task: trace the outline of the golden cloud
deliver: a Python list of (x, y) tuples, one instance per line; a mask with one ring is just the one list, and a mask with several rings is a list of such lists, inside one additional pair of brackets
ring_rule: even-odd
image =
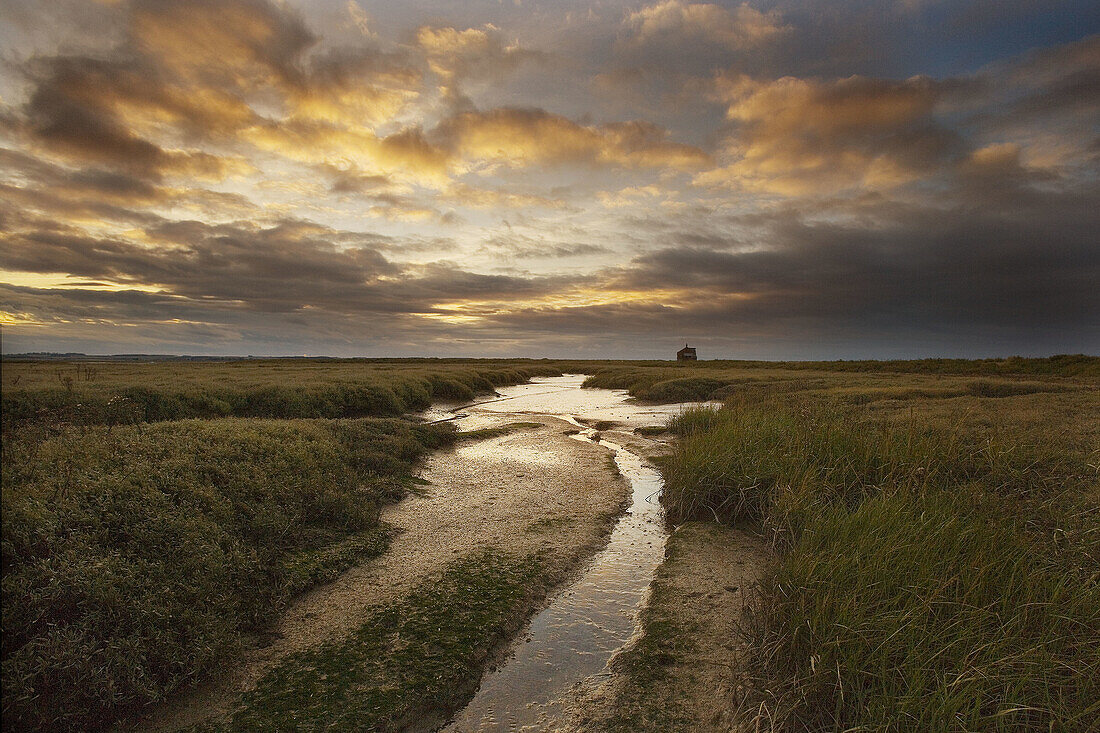
[(764, 13), (744, 3), (730, 11), (718, 5), (687, 3), (677, 0), (666, 0), (631, 14), (624, 23), (631, 33), (627, 45), (642, 46), (657, 42), (689, 43), (702, 41), (733, 49), (740, 49), (753, 46), (791, 30), (780, 22), (778, 13), (772, 11)]
[(708, 163), (709, 157), (696, 147), (667, 141), (667, 132), (651, 123), (639, 122), (614, 123), (596, 126), (585, 126), (561, 116), (535, 109), (498, 108), (490, 111), (461, 113), (440, 125), (439, 133), (456, 155), (474, 165), (482, 163), (502, 163), (513, 166), (572, 163), (606, 164), (633, 167), (673, 168), (679, 170), (696, 169)]
[(788, 77), (766, 82), (739, 75), (721, 76), (716, 80), (714, 98), (727, 104), (727, 118), (737, 125), (723, 147), (728, 165), (697, 175), (696, 182), (702, 185), (727, 185), (788, 195), (803, 195), (854, 188), (889, 188), (905, 183), (936, 167), (951, 148), (952, 136), (935, 124), (932, 114), (942, 92), (935, 81), (921, 76), (899, 81), (855, 76), (828, 82)]
[(243, 87), (276, 79), (288, 84), (301, 78), (300, 61), (302, 54), (317, 41), (298, 16), (287, 9), (261, 0), (139, 0), (132, 8), (130, 31), (134, 45), (150, 58), (157, 59), (159, 65), (180, 77), (206, 84), (231, 82)]

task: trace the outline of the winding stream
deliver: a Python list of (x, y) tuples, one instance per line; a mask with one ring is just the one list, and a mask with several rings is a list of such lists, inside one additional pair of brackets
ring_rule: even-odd
[(659, 502), (662, 478), (643, 458), (620, 445), (605, 439), (584, 423), (600, 420), (615, 421), (618, 429), (630, 431), (637, 427), (662, 424), (686, 405), (644, 406), (627, 403), (624, 390), (580, 389), (584, 375), (568, 375), (500, 389), (500, 398), (465, 407), (453, 413), (438, 411), (428, 419), (454, 419), (462, 429), (477, 428), (502, 416), (550, 415), (579, 427), (578, 440), (594, 441), (609, 449), (620, 472), (632, 485), (632, 504), (616, 525), (607, 545), (591, 562), (580, 578), (560, 590), (516, 641), (505, 663), (484, 677), (475, 698), (443, 729), (447, 731), (540, 731), (560, 729), (578, 685), (593, 686), (606, 675), (608, 659), (636, 633), (637, 617), (655, 570), (663, 559), (666, 534)]

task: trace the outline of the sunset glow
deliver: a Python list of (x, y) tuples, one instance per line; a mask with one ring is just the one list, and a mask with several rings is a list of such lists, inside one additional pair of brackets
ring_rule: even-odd
[(755, 2), (374, 2), (370, 0), (138, 0), (111, 2), (14, 0), (0, 7), (0, 278), (4, 352), (263, 354), (667, 357), (689, 339), (705, 358), (833, 358), (1095, 352), (1100, 345), (1100, 18), (1095, 3), (771, 0)]

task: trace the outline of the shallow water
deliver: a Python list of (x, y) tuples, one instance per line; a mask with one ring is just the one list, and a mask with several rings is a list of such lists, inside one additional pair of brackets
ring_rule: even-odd
[(658, 497), (663, 484), (659, 473), (637, 455), (612, 442), (602, 439), (581, 421), (611, 420), (622, 424), (623, 429), (662, 424), (686, 405), (646, 406), (628, 404), (625, 390), (580, 390), (583, 375), (568, 375), (500, 389), (501, 397), (450, 412), (438, 410), (427, 419), (457, 419), (460, 429), (472, 429), (488, 422), (489, 412), (498, 423), (501, 414), (517, 416), (535, 414), (556, 416), (583, 429), (576, 439), (596, 441), (610, 450), (619, 469), (632, 485), (632, 505), (617, 523), (606, 548), (597, 555), (579, 579), (558, 592), (515, 643), (507, 660), (496, 670), (486, 675), (473, 701), (444, 729), (448, 731), (537, 731), (558, 729), (575, 686), (593, 683), (606, 673), (607, 661), (636, 633), (637, 617), (654, 573), (663, 558), (666, 535)]

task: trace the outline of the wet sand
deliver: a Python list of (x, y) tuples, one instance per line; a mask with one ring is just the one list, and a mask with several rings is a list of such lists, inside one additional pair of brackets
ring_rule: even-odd
[(629, 645), (610, 663), (612, 673), (605, 684), (574, 702), (574, 714), (567, 731), (594, 733), (612, 728), (621, 729), (622, 721), (630, 720), (630, 730), (658, 732), (668, 730), (711, 732), (744, 730), (736, 717), (737, 703), (745, 694), (747, 682), (745, 674), (747, 643), (741, 629), (747, 597), (774, 557), (768, 541), (752, 527), (732, 527), (706, 522), (688, 522), (679, 526), (669, 538), (665, 560), (654, 579), (648, 612), (649, 622), (661, 624), (663, 636), (674, 640), (677, 653), (666, 659), (662, 683), (632, 690), (630, 678), (622, 671), (633, 650)]
[[(398, 532), (387, 553), (298, 598), (274, 627), (270, 646), (249, 650), (220, 676), (164, 704), (139, 725), (137, 729), (174, 730), (231, 713), (239, 697), (287, 655), (345, 635), (366, 617), (372, 607), (394, 601), (421, 581), (441, 572), (450, 561), (468, 552), (494, 546), (518, 553), (541, 552), (555, 575), (566, 578), (605, 543), (616, 517), (624, 510), (631, 488), (610, 466), (607, 449), (568, 437), (572, 424), (552, 417), (530, 415), (523, 418), (540, 426), (520, 429), (503, 436), (479, 441), (461, 441), (457, 447), (432, 454), (421, 473), (430, 483), (422, 496), (413, 495), (384, 511), (383, 520)], [(477, 428), (515, 423), (515, 415), (488, 414), (478, 416)]]

